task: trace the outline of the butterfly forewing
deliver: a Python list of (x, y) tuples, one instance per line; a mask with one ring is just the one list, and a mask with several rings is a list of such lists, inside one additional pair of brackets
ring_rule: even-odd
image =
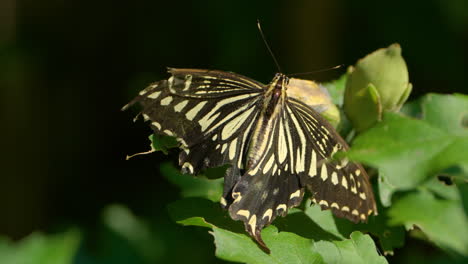
[(143, 106), (142, 114), (145, 120), (150, 120), (152, 129), (157, 133), (176, 137), (181, 144), (182, 150), (179, 157), (179, 162), (185, 172), (195, 174), (205, 168), (216, 167), (227, 164), (231, 165), (225, 177), (225, 196), (230, 200), (227, 195), (238, 180), (243, 163), (242, 157), (246, 150), (245, 146), (251, 130), (259, 114), (258, 103), (262, 93), (261, 84), (236, 74), (218, 71), (181, 69), (169, 69), (172, 75), (169, 79), (154, 83), (141, 92), (128, 106), (138, 102)]

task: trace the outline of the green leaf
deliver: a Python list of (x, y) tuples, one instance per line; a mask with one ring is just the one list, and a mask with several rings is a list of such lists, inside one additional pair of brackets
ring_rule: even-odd
[[(384, 120), (374, 127), (356, 138), (352, 149), (347, 154), (353, 159), (358, 160), (378, 168), (382, 174), (386, 176), (386, 183), (396, 190), (406, 190), (416, 187), (425, 179), (449, 167), (468, 163), (468, 131), (462, 127), (463, 114), (468, 108), (468, 99), (464, 96), (455, 96), (451, 97), (436, 95), (429, 95), (424, 98), (422, 105), (423, 109), (423, 120), (418, 120), (392, 113), (385, 114)], [(453, 106), (444, 109), (440, 108), (442, 104), (447, 104), (452, 101)]]
[(437, 245), (442, 248), (450, 251), (454, 251), (466, 256), (468, 255), (468, 220), (460, 201), (454, 200), (444, 200), (435, 198), (433, 194), (429, 191), (420, 189), (421, 190), (405, 194), (402, 198), (398, 199), (390, 209), (389, 214), (391, 218), (390, 224), (397, 225), (404, 224), (408, 230), (415, 226), (419, 227), (428, 237), (432, 241)]
[(151, 150), (154, 151), (161, 151), (165, 154), (167, 155), (170, 148), (174, 148), (178, 146), (179, 144), (175, 138), (170, 136), (161, 135), (155, 134), (150, 134), (149, 138), (151, 142)]
[(78, 230), (72, 229), (63, 233), (51, 235), (45, 235), (41, 233), (34, 233), (18, 242), (14, 243), (5, 238), (0, 238), (0, 263), (25, 264), (45, 263), (50, 264), (62, 264), (73, 263), (73, 259), (78, 249), (81, 240), (81, 236)]
[[(382, 122), (356, 138), (353, 147), (348, 154), (350, 158), (358, 160), (378, 168), (379, 172), (379, 192), (382, 203), (386, 206), (391, 205), (393, 192), (417, 189), (419, 191), (393, 197), (394, 206), (388, 210), (388, 222), (393, 225), (404, 225), (409, 228), (416, 224), (430, 240), (443, 249), (465, 255), (468, 255), (468, 225), (462, 201), (466, 196), (462, 191), (466, 172), (465, 167), (468, 162), (468, 131), (464, 124), (468, 109), (468, 97), (463, 95), (440, 95), (430, 94), (404, 107), (404, 112), (412, 116), (421, 118), (420, 120), (397, 114), (389, 113), (385, 114)], [(442, 173), (456, 179), (452, 186), (448, 186), (433, 176)]]
[(179, 172), (179, 170), (169, 163), (164, 163), (160, 165), (160, 170), (163, 176), (164, 176), (172, 183), (180, 188), (182, 197), (203, 197), (208, 199), (212, 201), (219, 201), (221, 197), (223, 188), (223, 178), (215, 179), (208, 179), (202, 175), (195, 176), (187, 174), (183, 174)]
[(364, 162), (378, 168), (387, 178), (389, 184), (395, 186), (399, 189), (408, 189), (417, 186), (426, 176), (436, 154), (442, 151), (451, 144), (451, 138), (446, 136), (440, 129), (434, 128), (422, 121), (410, 119), (393, 113), (388, 113), (384, 116), (384, 120), (372, 129), (357, 137), (352, 148), (348, 153), (351, 158), (357, 160)]
[(353, 232), (350, 237), (350, 239), (339, 241), (327, 242), (329, 241), (322, 241), (315, 243), (315, 247), (319, 252), (323, 252), (322, 256), (323, 256), (326, 264), (343, 263), (349, 264), (372, 263), (378, 264), (387, 262), (385, 258), (377, 254), (374, 243), (370, 237), (359, 232)]
[(261, 250), (250, 238), (245, 235), (231, 232), (217, 227), (213, 228), (213, 235), (215, 239), (216, 251), (216, 255), (222, 259), (239, 262), (252, 263), (314, 263), (325, 263), (320, 255), (317, 251), (313, 251), (312, 245), (312, 241), (299, 236), (293, 233), (285, 232), (278, 232), (277, 228), (273, 226), (268, 226), (262, 233), (264, 240), (269, 246), (272, 254), (268, 254)]
[(387, 223), (389, 218), (388, 217), (385, 208), (379, 208), (379, 215), (370, 217), (368, 223), (364, 223), (356, 225), (345, 219), (336, 217), (328, 210), (322, 211), (319, 206), (313, 205), (305, 209), (305, 214), (312, 219), (314, 223), (318, 224), (322, 229), (340, 239), (348, 238), (352, 232), (358, 230), (364, 232), (369, 232), (378, 238), (381, 247), (385, 254), (393, 255), (393, 250), (403, 246), (405, 237), (405, 231), (403, 227), (399, 227), (389, 226)]
[(423, 116), (423, 119), (428, 123), (443, 130), (452, 135), (466, 137), (468, 133), (468, 128), (463, 122), (468, 119), (468, 96), (460, 94), (448, 95), (429, 94), (424, 97), (421, 103)]
[[(225, 211), (220, 209), (219, 205), (208, 200), (197, 198), (187, 198), (170, 204), (168, 208), (171, 216), (175, 221), (183, 225), (191, 225), (211, 228), (216, 247), (216, 255), (220, 258), (231, 261), (247, 263), (328, 263), (329, 259), (337, 260), (331, 263), (366, 263), (387, 263), (384, 258), (378, 256), (375, 246), (371, 238), (358, 232), (351, 234), (351, 239), (346, 239), (338, 233), (332, 234), (327, 231), (334, 232), (331, 226), (321, 228), (320, 223), (315, 222), (300, 210), (294, 210), (285, 218), (280, 218), (275, 221), (275, 225), (271, 225), (262, 231), (262, 237), (271, 250), (271, 254), (266, 253), (247, 235), (241, 222), (231, 220)], [(324, 216), (318, 216), (326, 221)]]
[(382, 171), (379, 171), (378, 184), (379, 195), (380, 201), (381, 202), (383, 206), (387, 207), (391, 205), (391, 201), (392, 195), (397, 189), (397, 187), (393, 185), (388, 182), (388, 178), (384, 175)]

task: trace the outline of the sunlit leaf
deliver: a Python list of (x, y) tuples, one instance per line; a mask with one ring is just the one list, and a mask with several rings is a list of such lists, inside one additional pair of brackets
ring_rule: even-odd
[(349, 154), (351, 158), (364, 162), (378, 168), (385, 177), (385, 184), (393, 187), (392, 191), (410, 189), (416, 187), (424, 180), (449, 167), (468, 163), (468, 130), (462, 125), (468, 110), (468, 97), (461, 95), (452, 96), (431, 94), (421, 99), (422, 115), (422, 121), (400, 115), (391, 113), (386, 114), (383, 121), (365, 133), (357, 137)]
[[(271, 250), (271, 255), (264, 252), (245, 232), (242, 223), (230, 220), (225, 212), (217, 204), (204, 199), (196, 198), (178, 200), (169, 206), (171, 217), (177, 222), (184, 225), (192, 225), (210, 228), (215, 240), (216, 250), (216, 255), (220, 258), (231, 261), (247, 263), (369, 263), (387, 263), (385, 258), (378, 256), (374, 243), (370, 237), (359, 232), (352, 233), (350, 238), (346, 238), (330, 225), (322, 227), (319, 225), (326, 222), (314, 221), (300, 210), (294, 210), (282, 221), (278, 221), (278, 225), (271, 225), (262, 231), (262, 237)], [(322, 218), (327, 216), (318, 216)]]

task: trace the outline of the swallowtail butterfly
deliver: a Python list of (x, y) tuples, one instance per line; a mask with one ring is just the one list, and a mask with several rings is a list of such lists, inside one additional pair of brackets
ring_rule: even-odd
[(348, 145), (322, 116), (300, 100), (287, 95), (288, 88), (292, 89), (287, 76), (278, 73), (270, 83), (266, 85), (238, 74), (222, 71), (191, 69), (178, 69), (168, 68), (171, 78), (151, 84), (123, 109), (139, 102), (143, 108), (141, 112), (145, 120), (149, 120), (155, 133), (173, 136), (180, 142), (179, 162), (184, 173), (196, 174), (206, 168), (230, 165), (225, 174), (223, 195), (220, 202), (223, 208), (227, 208), (232, 219), (243, 221), (247, 232), (261, 245), (267, 249), (261, 237), (261, 230), (279, 215), (285, 216), (290, 208), (297, 206), (301, 203), (306, 188), (310, 191), (312, 201), (320, 206), (322, 210), (329, 209), (337, 216), (346, 218), (354, 222), (367, 221), (369, 215), (377, 213), (373, 192), (367, 174), (361, 165), (344, 159), (340, 160), (330, 159), (338, 151), (348, 149)]

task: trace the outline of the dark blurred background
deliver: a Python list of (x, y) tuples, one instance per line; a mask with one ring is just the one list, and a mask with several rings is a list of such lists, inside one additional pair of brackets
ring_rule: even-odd
[[(276, 68), (263, 43), (256, 27), (256, 20), (261, 19), (265, 34), (285, 73), (308, 72), (342, 64), (351, 65), (370, 52), (396, 42), (401, 44), (414, 88), (411, 100), (427, 92), (451, 93), (467, 92), (468, 44), (468, 0), (385, 1), (362, 0), (358, 1), (335, 0), (319, 1), (304, 0), (292, 1), (115, 1), (76, 1), (56, 0), (28, 1), (0, 0), (0, 68), (1, 108), (0, 233), (15, 239), (23, 238), (35, 230), (54, 232), (68, 226), (80, 226), (85, 232), (84, 255), (100, 254), (102, 246), (99, 234), (102, 209), (108, 204), (118, 203), (128, 206), (135, 214), (151, 221), (162, 242), (167, 245), (162, 258), (177, 254), (176, 260), (184, 261), (187, 257), (179, 252), (188, 252), (198, 257), (190, 257), (193, 263), (222, 262), (212, 257), (214, 249), (207, 231), (177, 226), (167, 217), (166, 204), (178, 198), (178, 190), (159, 175), (158, 163), (168, 158), (159, 153), (126, 160), (125, 155), (147, 150), (149, 129), (143, 122), (132, 122), (135, 111), (120, 112), (120, 108), (150, 82), (167, 77), (165, 66), (218, 69), (237, 72), (267, 83), (274, 75)], [(306, 78), (324, 81), (335, 79), (344, 73), (343, 69), (314, 74)], [(411, 245), (396, 252), (399, 263), (414, 248), (429, 249), (415, 241), (406, 241)]]

